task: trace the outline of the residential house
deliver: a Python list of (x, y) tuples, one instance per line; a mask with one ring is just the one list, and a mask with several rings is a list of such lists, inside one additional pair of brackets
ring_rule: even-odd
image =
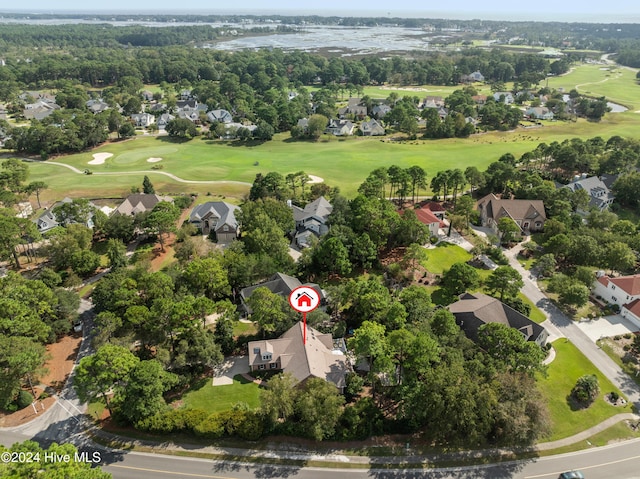
[(331, 119), (325, 131), (336, 136), (348, 136), (352, 135), (355, 125), (349, 120)]
[(610, 277), (598, 271), (593, 288), (593, 295), (612, 305), (617, 305), (620, 309), (620, 314), (631, 321), (640, 328), (640, 274), (628, 276)]
[(526, 341), (534, 342), (542, 347), (546, 344), (548, 333), (545, 328), (538, 324), (519, 312), (495, 298), (481, 293), (466, 293), (461, 295), (459, 300), (448, 307), (455, 317), (456, 322), (470, 340), (477, 341), (479, 328), (485, 324), (494, 323), (500, 323), (516, 329), (522, 334)]
[(442, 204), (434, 201), (423, 201), (419, 203), (420, 208), (429, 209), (433, 215), (440, 220), (444, 220), (446, 211)]
[(374, 119), (370, 119), (372, 120), (362, 122), (359, 127), (360, 131), (361, 131), (363, 136), (379, 136), (385, 134), (385, 128), (379, 123)]
[(545, 107), (529, 107), (525, 112), (525, 116), (531, 119), (554, 120), (554, 113), (549, 109)]
[(217, 241), (221, 243), (227, 243), (237, 239), (239, 232), (239, 225), (235, 215), (240, 208), (238, 206), (222, 201), (217, 201), (213, 202), (207, 202), (194, 207), (191, 212), (189, 221), (201, 231), (203, 235), (208, 235), (211, 231), (215, 231)]
[(595, 176), (592, 177), (588, 177), (584, 174), (573, 179), (575, 180), (563, 187), (576, 191), (581, 189), (586, 191), (589, 195), (590, 199), (589, 206), (594, 207), (602, 211), (608, 209), (613, 202), (615, 198), (611, 191), (601, 179)]
[(173, 198), (169, 196), (160, 196), (156, 194), (135, 193), (128, 196), (116, 209), (113, 214), (127, 215), (134, 216), (137, 214), (150, 211), (154, 208), (156, 204), (162, 201), (173, 202)]
[(444, 108), (445, 104), (443, 97), (439, 96), (427, 96), (419, 105), (419, 109), (430, 108), (437, 108), (435, 109)]
[(318, 237), (327, 233), (328, 229), (326, 222), (333, 209), (332, 205), (322, 196), (317, 199), (309, 203), (303, 208), (292, 205), (293, 215), (295, 223), (295, 233), (294, 242), (299, 247), (308, 247), (312, 235)]
[(156, 113), (165, 113), (168, 107), (167, 104), (158, 102), (159, 103), (154, 103), (150, 105), (147, 109), (149, 112)]
[(110, 108), (108, 104), (101, 99), (92, 99), (85, 103), (86, 107), (94, 114), (102, 113)]
[(233, 122), (233, 118), (231, 113), (226, 110), (222, 109), (217, 109), (211, 111), (207, 113), (207, 119), (211, 122), (225, 123), (229, 123)]
[(485, 77), (478, 71), (476, 71), (468, 75), (464, 75), (461, 77), (461, 81), (464, 82), (483, 82), (485, 81)]
[(26, 201), (27, 202), (18, 202), (15, 206), (14, 204), (14, 208), (17, 212), (16, 217), (24, 219), (29, 218), (33, 213), (33, 208), (30, 202)]
[[(73, 199), (66, 197), (62, 200), (57, 202), (52, 206), (44, 211), (39, 216), (32, 220), (36, 225), (37, 228), (40, 233), (44, 233), (58, 226), (67, 226), (59, 222), (54, 212), (55, 209), (65, 203), (72, 203)], [(93, 217), (93, 211), (98, 208), (93, 203), (89, 202), (89, 206), (91, 207), (91, 212), (85, 225), (90, 228), (94, 228)]]
[(180, 99), (181, 101), (185, 101), (193, 99), (192, 90), (187, 89), (183, 89), (180, 93)]
[(497, 92), (493, 94), (493, 97), (496, 102), (502, 102), (508, 105), (513, 104), (515, 100), (511, 92)]
[(482, 105), (486, 104), (487, 99), (487, 95), (473, 95), (472, 98), (476, 105), (482, 106)]
[(165, 130), (167, 125), (170, 121), (174, 120), (175, 118), (174, 116), (168, 113), (163, 113), (158, 117), (157, 122), (156, 121), (159, 130)]
[(308, 131), (308, 125), (309, 121), (308, 118), (302, 118), (297, 121), (297, 126), (302, 129), (305, 133), (305, 135)]
[[(430, 236), (438, 237), (440, 229), (445, 227), (445, 223), (434, 214), (428, 206), (425, 206), (414, 209), (417, 218), (420, 222), (428, 227)], [(401, 213), (405, 211), (403, 209)]]
[(392, 109), (389, 105), (383, 103), (378, 105), (373, 106), (372, 111), (372, 113), (373, 117), (379, 120), (385, 117), (385, 115), (389, 113)]
[(154, 98), (154, 93), (148, 90), (144, 90), (141, 92), (141, 96), (144, 101), (151, 102)]
[(198, 112), (194, 110), (195, 111), (187, 110), (179, 110), (177, 113), (178, 118), (182, 119), (186, 119), (196, 124), (200, 122), (200, 116)]
[(36, 101), (38, 102), (25, 105), (25, 109), (23, 111), (23, 115), (25, 119), (30, 120), (34, 119), (37, 120), (41, 120), (49, 116), (56, 110), (60, 109), (60, 106), (56, 104), (41, 100)]
[(299, 95), (297, 92), (293, 91), (288, 91), (287, 96), (288, 101), (290, 101), (294, 99)]
[(305, 327), (302, 322), (298, 322), (278, 339), (255, 341), (248, 342), (249, 363), (251, 371), (271, 370), (291, 374), (298, 384), (302, 384), (310, 378), (320, 378), (335, 385), (342, 393), (346, 385), (346, 375), (352, 370), (346, 355), (346, 347), (343, 339), (334, 340), (330, 334), (323, 334), (309, 326)]
[(367, 116), (368, 112), (367, 107), (363, 105), (349, 105), (339, 109), (338, 114), (340, 119), (351, 118), (351, 117), (355, 119), (362, 120)]
[(139, 127), (146, 128), (155, 122), (155, 117), (148, 113), (140, 113), (136, 114), (132, 114), (131, 119), (135, 127)]
[(287, 299), (293, 290), (301, 286), (305, 286), (313, 288), (318, 294), (320, 298), (320, 304), (323, 308), (326, 304), (326, 295), (319, 285), (312, 283), (308, 283), (302, 284), (297, 278), (281, 273), (276, 273), (265, 282), (254, 285), (241, 289), (240, 294), (241, 304), (240, 309), (245, 315), (253, 313), (247, 301), (256, 289), (261, 287), (265, 287), (270, 291)]
[(498, 221), (503, 217), (511, 218), (520, 228), (522, 233), (542, 231), (546, 219), (546, 215), (543, 202), (542, 200), (508, 199), (500, 199), (493, 194), (489, 194), (478, 201), (477, 206), (479, 211), (483, 226), (489, 227), (497, 232)]
[(192, 111), (197, 111), (198, 107), (198, 103), (197, 100), (193, 99), (190, 99), (186, 100), (181, 100), (176, 102), (176, 110), (179, 111), (191, 112)]

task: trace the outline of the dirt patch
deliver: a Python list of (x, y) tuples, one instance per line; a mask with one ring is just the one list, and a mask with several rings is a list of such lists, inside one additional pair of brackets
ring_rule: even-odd
[[(46, 390), (47, 394), (57, 393), (61, 390), (71, 372), (77, 356), (82, 338), (79, 336), (65, 336), (57, 342), (47, 346), (47, 352), (50, 357), (46, 362), (44, 366), (47, 370), (46, 374), (41, 378), (39, 384), (34, 384), (34, 389), (38, 398)], [(33, 407), (28, 407), (11, 414), (4, 414), (0, 413), (0, 427), (14, 427), (28, 422), (36, 417)], [(48, 397), (42, 400), (37, 400), (35, 406), (39, 414), (45, 411), (55, 403), (56, 397)]]

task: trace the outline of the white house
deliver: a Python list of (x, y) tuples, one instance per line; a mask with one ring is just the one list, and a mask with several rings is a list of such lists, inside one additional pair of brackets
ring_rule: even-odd
[(496, 102), (503, 102), (506, 104), (513, 104), (515, 100), (511, 92), (495, 92), (493, 96)]
[(620, 307), (620, 314), (631, 321), (640, 328), (640, 274), (628, 276), (622, 276), (613, 278), (599, 273), (594, 284), (593, 293), (596, 297), (599, 297), (611, 305), (616, 305)]
[(139, 127), (148, 128), (151, 124), (155, 123), (155, 117), (148, 113), (139, 113), (137, 114), (132, 114), (131, 119), (135, 126)]

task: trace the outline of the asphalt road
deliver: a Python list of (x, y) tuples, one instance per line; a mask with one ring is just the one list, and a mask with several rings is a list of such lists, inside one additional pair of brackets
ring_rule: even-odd
[(588, 479), (640, 479), (640, 439), (623, 443), (569, 454), (483, 467), (477, 467), (417, 470), (413, 469), (395, 470), (373, 469), (333, 469), (305, 468), (265, 465), (256, 465), (139, 453), (128, 453), (115, 458), (107, 458), (102, 469), (112, 474), (114, 479), (203, 478), (223, 479), (282, 478), (313, 479), (323, 479), (339, 477), (379, 479), (420, 479), (424, 478), (443, 479), (556, 479), (561, 472), (573, 469), (581, 469)]

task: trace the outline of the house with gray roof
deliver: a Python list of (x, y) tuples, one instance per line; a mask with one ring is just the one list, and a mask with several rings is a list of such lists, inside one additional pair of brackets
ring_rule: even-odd
[(34, 119), (37, 120), (41, 120), (49, 116), (56, 110), (60, 109), (60, 106), (54, 103), (42, 100), (38, 100), (37, 102), (25, 105), (23, 112), (24, 119), (30, 120)]
[(493, 95), (494, 100), (497, 102), (502, 102), (508, 105), (512, 104), (516, 101), (515, 100), (511, 92), (506, 92), (502, 91), (504, 92), (495, 92)]
[(342, 393), (346, 385), (346, 376), (352, 369), (346, 355), (346, 350), (343, 340), (334, 340), (330, 334), (324, 334), (307, 325), (305, 337), (304, 326), (303, 322), (299, 322), (277, 339), (248, 342), (249, 363), (251, 371), (271, 370), (291, 374), (298, 384), (302, 384), (310, 378), (320, 378), (335, 385)]
[(229, 111), (222, 109), (217, 109), (211, 111), (207, 113), (207, 119), (211, 122), (226, 123), (230, 123), (234, 121), (232, 115)]
[(156, 122), (159, 130), (165, 130), (167, 125), (170, 121), (174, 120), (175, 118), (174, 116), (168, 113), (162, 113), (158, 118)]
[(530, 319), (497, 299), (481, 293), (466, 293), (461, 295), (459, 300), (448, 307), (455, 317), (456, 322), (470, 340), (477, 341), (479, 328), (485, 324), (492, 323), (500, 323), (518, 330), (522, 334), (526, 341), (532, 341), (542, 347), (546, 344), (548, 333), (545, 328)]
[(131, 115), (131, 119), (135, 127), (139, 127), (146, 128), (150, 126), (151, 124), (155, 123), (155, 117), (148, 113), (139, 113)]
[(295, 234), (294, 241), (298, 247), (308, 247), (312, 235), (316, 237), (322, 236), (328, 232), (327, 220), (332, 211), (332, 205), (322, 196), (317, 199), (309, 203), (303, 208), (292, 204), (293, 215), (295, 223)]
[(362, 122), (359, 127), (360, 131), (361, 131), (363, 136), (379, 136), (385, 134), (385, 129), (379, 122), (374, 119), (370, 119), (372, 120)]
[(173, 198), (169, 196), (160, 196), (156, 194), (135, 193), (128, 196), (115, 210), (113, 214), (116, 214), (132, 216), (152, 210), (156, 204), (162, 201), (173, 202)]
[(86, 106), (93, 114), (97, 114), (107, 110), (111, 107), (101, 99), (92, 99), (85, 103)]
[(331, 119), (326, 129), (326, 133), (332, 134), (335, 136), (348, 136), (352, 135), (354, 130), (355, 126), (350, 120), (338, 119)]
[(554, 118), (554, 114), (549, 108), (543, 107), (529, 107), (525, 112), (525, 116), (531, 119), (536, 119), (551, 120)]
[(372, 115), (377, 119), (381, 119), (393, 109), (388, 105), (383, 103), (378, 105), (373, 106), (372, 111)]
[(254, 285), (241, 289), (240, 294), (241, 303), (240, 310), (245, 314), (251, 314), (252, 310), (247, 303), (247, 301), (256, 289), (261, 287), (265, 287), (275, 294), (288, 298), (291, 292), (295, 289), (301, 286), (307, 286), (313, 288), (318, 294), (320, 298), (320, 303), (323, 307), (326, 303), (326, 295), (319, 285), (314, 283), (308, 283), (302, 284), (297, 278), (281, 273), (275, 273), (268, 281)]
[[(32, 220), (41, 234), (60, 226), (66, 226), (67, 223), (63, 224), (58, 221), (58, 217), (55, 213), (56, 208), (64, 204), (68, 204), (73, 202), (72, 198), (67, 197), (57, 202), (48, 209), (43, 212), (37, 217)], [(89, 201), (90, 210), (91, 210), (84, 225), (93, 229), (94, 225), (93, 221), (94, 211), (98, 209), (96, 205)]]
[(521, 233), (526, 234), (533, 232), (542, 231), (546, 219), (546, 215), (543, 200), (509, 199), (501, 199), (491, 193), (478, 201), (477, 208), (479, 211), (483, 226), (490, 227), (497, 233), (497, 229), (498, 221), (503, 217), (509, 217), (520, 227)]
[(189, 221), (205, 235), (208, 235), (211, 231), (215, 231), (217, 241), (221, 243), (227, 243), (237, 239), (239, 232), (239, 225), (235, 215), (240, 208), (238, 206), (222, 201), (215, 201), (201, 204), (193, 208), (191, 212)]
[(613, 202), (615, 197), (605, 183), (599, 178), (595, 176), (589, 177), (583, 175), (576, 178), (570, 183), (563, 187), (568, 188), (572, 191), (584, 190), (588, 193), (590, 198), (589, 207), (594, 207), (602, 211), (608, 209)]
[(349, 117), (362, 120), (367, 116), (368, 112), (366, 105), (351, 105), (351, 104), (338, 110), (338, 114), (341, 119), (344, 119)]

